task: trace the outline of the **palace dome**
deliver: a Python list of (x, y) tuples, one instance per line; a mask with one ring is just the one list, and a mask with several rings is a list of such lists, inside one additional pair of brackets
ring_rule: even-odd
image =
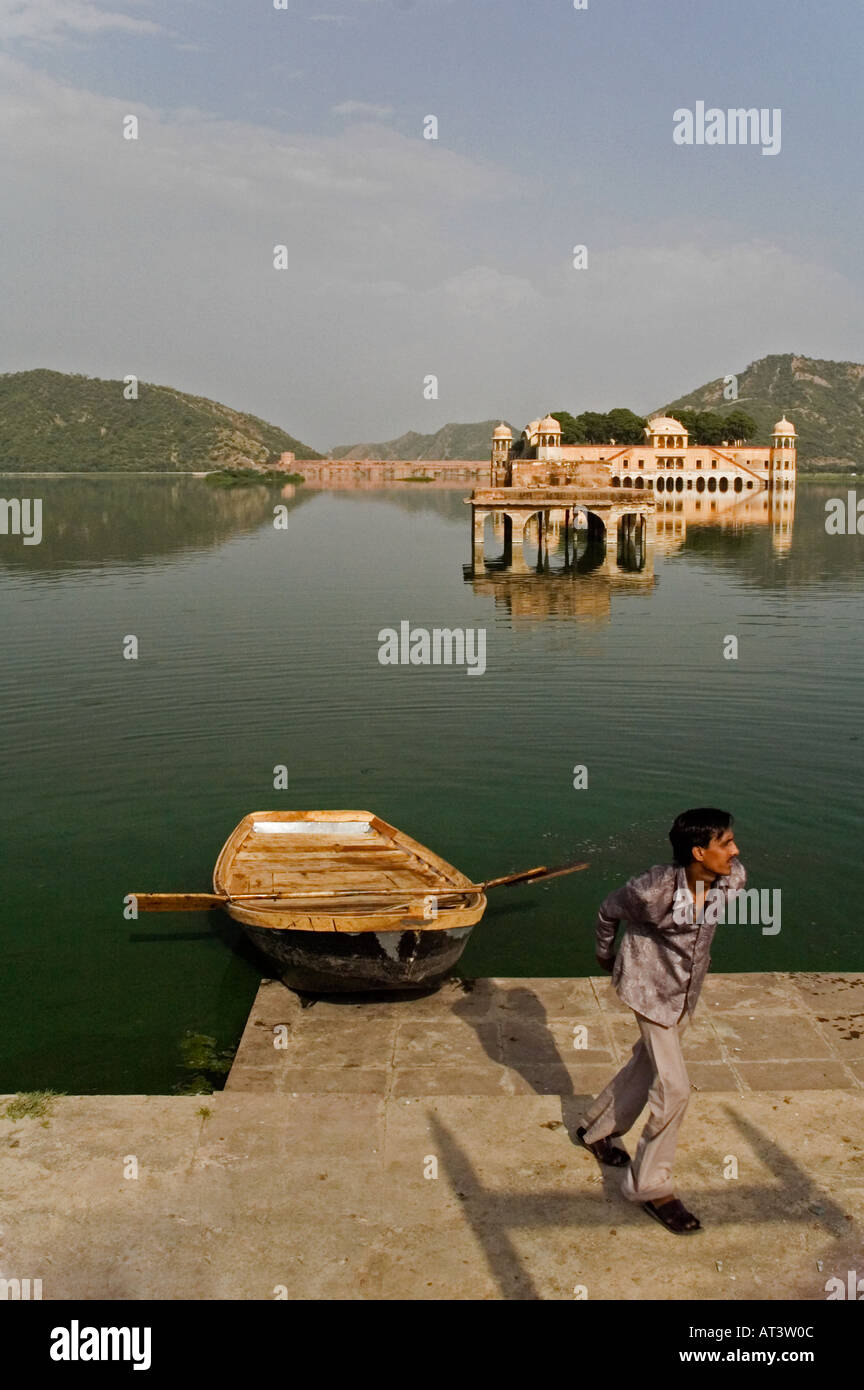
[(785, 416), (773, 426), (772, 434), (777, 435), (795, 435), (796, 431), (794, 425)]
[(551, 415), (547, 415), (544, 419), (538, 422), (538, 428), (547, 432), (561, 432), (561, 427), (559, 422)]
[(512, 438), (512, 430), (502, 422), (493, 432), (493, 438)]
[(687, 432), (681, 422), (673, 417), (661, 415), (648, 419), (649, 433), (674, 434), (686, 434)]

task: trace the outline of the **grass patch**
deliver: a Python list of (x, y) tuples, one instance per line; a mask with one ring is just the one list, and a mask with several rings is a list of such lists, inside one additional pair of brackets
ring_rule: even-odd
[(59, 1093), (52, 1090), (47, 1090), (19, 1094), (6, 1104), (2, 1117), (14, 1121), (28, 1118), (36, 1118), (43, 1119), (51, 1116), (53, 1101)]

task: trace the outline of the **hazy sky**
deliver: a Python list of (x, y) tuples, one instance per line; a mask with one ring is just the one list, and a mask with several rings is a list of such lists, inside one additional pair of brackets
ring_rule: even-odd
[[(657, 0), (590, 0), (583, 11), (567, 0), (294, 0), (278, 10), (267, 0), (0, 0), (4, 311), (0, 372), (43, 366), (115, 379), (130, 373), (256, 413), (319, 448), (500, 415), (520, 425), (550, 408), (647, 410), (770, 352), (863, 361), (861, 68), (864, 18), (860, 0)], [(675, 145), (673, 111), (705, 106), (781, 109), (781, 152), (764, 156), (759, 145)], [(123, 139), (123, 117), (139, 117), (139, 140)], [(288, 269), (273, 269), (274, 245), (288, 246)], [(571, 265), (575, 244), (588, 245), (587, 269)], [(439, 399), (423, 399), (427, 374), (439, 377)], [(438, 117), (438, 141), (422, 138), (427, 115)]]

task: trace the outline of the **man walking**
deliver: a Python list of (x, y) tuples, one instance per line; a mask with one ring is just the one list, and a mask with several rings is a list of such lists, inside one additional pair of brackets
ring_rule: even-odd
[[(734, 841), (731, 814), (714, 808), (697, 808), (679, 814), (669, 834), (675, 863), (654, 866), (608, 896), (601, 905), (596, 924), (597, 963), (612, 974), (612, 984), (621, 1000), (634, 1010), (641, 1034), (627, 1063), (587, 1111), (585, 1126), (577, 1130), (577, 1139), (605, 1165), (628, 1166), (621, 1191), (672, 1232), (680, 1235), (701, 1230), (701, 1224), (673, 1193), (672, 1168), (678, 1132), (689, 1100), (689, 1082), (679, 1040), (689, 1023), (710, 963), (710, 947), (721, 906), (729, 893), (742, 889), (747, 878)], [(650, 1114), (631, 1163), (625, 1149), (612, 1141), (632, 1127), (647, 1101)], [(613, 948), (617, 929), (623, 919), (625, 927), (617, 957)]]

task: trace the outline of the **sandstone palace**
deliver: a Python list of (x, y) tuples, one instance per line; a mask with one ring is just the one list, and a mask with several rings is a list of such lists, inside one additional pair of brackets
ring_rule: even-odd
[(502, 423), (493, 431), (490, 483), (492, 487), (579, 486), (648, 490), (656, 493), (673, 492), (746, 494), (766, 490), (794, 490), (796, 471), (796, 430), (785, 416), (774, 425), (770, 447), (751, 447), (740, 441), (725, 442), (720, 446), (691, 445), (683, 424), (671, 416), (658, 415), (648, 419), (643, 444), (621, 446), (616, 443), (561, 445), (561, 426), (553, 416), (530, 422), (522, 433), (520, 444), (515, 449), (512, 431)]

